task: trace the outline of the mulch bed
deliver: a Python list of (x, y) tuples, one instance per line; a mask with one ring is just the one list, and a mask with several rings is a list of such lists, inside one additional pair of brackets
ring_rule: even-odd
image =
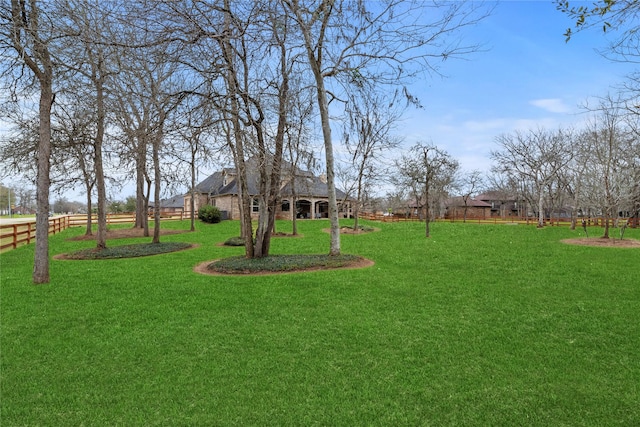
[(374, 265), (374, 261), (364, 258), (360, 258), (346, 265), (341, 267), (329, 268), (317, 267), (304, 269), (292, 270), (280, 272), (275, 272), (271, 271), (267, 272), (235, 273), (221, 273), (209, 268), (210, 264), (217, 260), (211, 260), (200, 263), (194, 267), (194, 272), (201, 274), (215, 276), (249, 276), (266, 275), (287, 274), (312, 271), (344, 269), (356, 269), (369, 267)]
[[(144, 237), (144, 230), (140, 228), (124, 228), (120, 229), (108, 230), (106, 235), (106, 239), (134, 238), (139, 237)], [(189, 232), (188, 230), (178, 230), (160, 229), (160, 236), (178, 234)], [(95, 233), (91, 235), (83, 235), (74, 237), (68, 240), (79, 241), (96, 240), (96, 233)], [(153, 230), (154, 229), (150, 228), (148, 237), (153, 237)]]
[(566, 239), (561, 241), (567, 244), (588, 246), (601, 247), (633, 248), (640, 248), (640, 241), (638, 240), (626, 238), (622, 240), (613, 238), (592, 237), (594, 238), (582, 238)]

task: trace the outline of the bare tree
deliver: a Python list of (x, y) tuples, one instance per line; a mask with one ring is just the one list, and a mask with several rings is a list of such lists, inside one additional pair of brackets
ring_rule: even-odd
[(464, 174), (463, 174), (460, 180), (460, 185), (462, 189), (462, 199), (464, 204), (463, 221), (466, 223), (468, 206), (469, 202), (476, 191), (484, 185), (484, 181), (482, 173), (480, 170), (473, 170)]
[(352, 172), (355, 189), (354, 229), (358, 229), (359, 212), (368, 184), (382, 177), (387, 171), (381, 161), (384, 154), (397, 147), (402, 140), (391, 133), (400, 119), (403, 109), (398, 104), (398, 96), (397, 92), (390, 97), (379, 93), (363, 84), (358, 90), (354, 91), (346, 106), (346, 115), (344, 133), (345, 145), (350, 156), (346, 170)]
[[(0, 5), (0, 25), (2, 49), (13, 62), (5, 73), (10, 74), (10, 70), (27, 68), (35, 78), (39, 87), (39, 137), (37, 147), (37, 180), (36, 187), (37, 197), (36, 242), (33, 276), (33, 282), (38, 285), (50, 282), (49, 265), (48, 223), (49, 205), (51, 138), (51, 110), (54, 100), (53, 84), (54, 76), (54, 66), (50, 46), (53, 35), (50, 24), (56, 20), (42, 7), (51, 6), (35, 0), (11, 0), (10, 6), (6, 4)], [(24, 74), (20, 71), (14, 77), (18, 79), (23, 78)], [(15, 54), (8, 54), (11, 49)]]
[(60, 176), (59, 192), (81, 183), (84, 187), (86, 194), (87, 220), (86, 220), (85, 235), (92, 235), (92, 196), (96, 183), (96, 178), (94, 164), (95, 157), (93, 140), (96, 120), (91, 108), (85, 104), (87, 100), (81, 92), (78, 97), (74, 97), (72, 101), (58, 109), (54, 113), (55, 123), (53, 131), (53, 146), (52, 167)]
[(311, 129), (309, 125), (310, 119), (313, 112), (312, 93), (307, 89), (303, 88), (303, 82), (299, 79), (293, 79), (292, 87), (294, 87), (291, 92), (296, 94), (296, 96), (291, 96), (288, 109), (289, 115), (289, 119), (288, 124), (285, 129), (286, 134), (285, 139), (285, 159), (287, 160), (283, 172), (283, 179), (290, 183), (289, 187), (291, 196), (290, 205), (290, 209), (292, 213), (292, 234), (297, 235), (297, 196), (299, 189), (297, 186), (297, 181), (300, 174), (300, 167), (303, 166), (308, 170), (314, 169), (316, 161), (311, 150), (309, 148), (309, 141), (311, 138)]
[(454, 182), (460, 164), (446, 152), (430, 144), (418, 143), (411, 148), (408, 154), (404, 155), (396, 163), (400, 175), (405, 183), (413, 187), (416, 194), (419, 195), (425, 211), (425, 237), (431, 237), (430, 226), (436, 202), (442, 198)]
[(604, 238), (609, 238), (609, 232), (610, 222), (629, 198), (633, 187), (633, 166), (636, 161), (633, 147), (636, 143), (624, 120), (624, 109), (618, 98), (608, 96), (601, 99), (598, 105), (590, 111), (596, 113), (589, 122), (583, 137), (589, 145), (589, 154), (592, 159), (586, 166), (588, 178), (591, 182), (590, 192), (593, 202), (604, 215)]
[[(345, 85), (358, 84), (363, 81), (374, 82), (378, 85), (389, 84), (402, 87), (417, 75), (432, 71), (437, 72), (437, 62), (452, 57), (468, 54), (477, 50), (477, 46), (464, 46), (458, 42), (447, 43), (447, 36), (455, 36), (463, 27), (474, 24), (487, 14), (478, 13), (477, 5), (466, 2), (410, 2), (394, 0), (383, 3), (376, 2), (370, 3), (360, 0), (323, 0), (319, 2), (303, 0), (281, 0), (295, 20), (300, 32), (311, 72), (314, 78), (324, 143), (327, 181), (329, 192), (329, 214), (331, 225), (330, 255), (338, 255), (340, 251), (340, 234), (335, 186), (335, 162), (329, 110), (329, 98), (336, 95), (327, 84), (333, 78)], [(404, 86), (404, 92), (410, 100), (416, 100), (409, 93)]]
[(493, 168), (497, 172), (509, 175), (516, 181), (521, 181), (525, 190), (529, 185), (533, 186), (537, 200), (538, 228), (545, 227), (545, 197), (546, 191), (553, 182), (558, 180), (558, 173), (569, 164), (573, 157), (573, 151), (566, 132), (562, 130), (551, 132), (541, 128), (536, 130), (525, 133), (517, 131), (512, 134), (502, 134), (496, 140), (501, 149), (497, 151), (492, 151), (491, 156), (496, 163)]
[(96, 249), (101, 250), (106, 248), (107, 220), (107, 193), (103, 149), (107, 124), (108, 80), (115, 71), (113, 69), (117, 62), (114, 50), (110, 47), (111, 37), (114, 32), (112, 28), (114, 24), (110, 18), (112, 5), (92, 0), (66, 0), (63, 7), (64, 25), (63, 30), (67, 35), (64, 53), (64, 62), (66, 67), (77, 75), (89, 89), (87, 92), (91, 97), (94, 110), (95, 122), (95, 132), (92, 138), (93, 144), (93, 166), (95, 173), (95, 186), (97, 194), (97, 220)]
[(207, 141), (213, 138), (209, 135), (215, 123), (212, 110), (208, 105), (205, 98), (197, 96), (191, 96), (182, 103), (175, 125), (175, 132), (178, 136), (176, 144), (172, 149), (170, 155), (188, 166), (190, 181), (189, 185), (190, 199), (190, 230), (195, 232), (196, 207), (195, 203), (198, 166), (212, 159), (216, 149)]

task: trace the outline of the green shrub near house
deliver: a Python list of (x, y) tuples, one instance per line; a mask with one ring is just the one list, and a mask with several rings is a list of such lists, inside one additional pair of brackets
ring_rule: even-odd
[(205, 205), (198, 210), (198, 218), (202, 221), (206, 223), (220, 223), (222, 216), (218, 207), (209, 205)]

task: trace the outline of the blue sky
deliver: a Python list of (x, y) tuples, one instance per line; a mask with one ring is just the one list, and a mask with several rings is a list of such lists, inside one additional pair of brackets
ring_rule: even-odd
[[(446, 78), (436, 77), (413, 86), (419, 93), (425, 109), (409, 111), (402, 126), (407, 147), (418, 141), (430, 142), (446, 150), (456, 158), (466, 170), (478, 169), (488, 171), (491, 163), (489, 157), (490, 151), (496, 149), (495, 137), (504, 133), (541, 127), (553, 129), (583, 122), (586, 117), (581, 107), (589, 97), (606, 95), (611, 87), (621, 83), (633, 69), (633, 64), (611, 62), (595, 51), (607, 47), (607, 38), (598, 28), (576, 34), (566, 43), (563, 34), (572, 23), (568, 17), (556, 9), (552, 1), (502, 1), (490, 16), (466, 33), (465, 40), (484, 44), (487, 50), (466, 58), (445, 63), (442, 70)], [(588, 6), (592, 2), (581, 2)]]

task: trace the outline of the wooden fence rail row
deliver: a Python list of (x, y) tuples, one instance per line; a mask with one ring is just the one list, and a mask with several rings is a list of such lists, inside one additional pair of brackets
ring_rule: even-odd
[[(439, 218), (434, 220), (434, 222), (446, 222), (488, 224), (514, 224), (533, 225), (537, 224), (538, 218), (507, 218), (495, 217), (485, 218), (469, 217), (465, 219), (458, 217), (456, 218)], [(414, 215), (407, 216), (403, 215), (390, 215), (362, 213), (358, 216), (363, 219), (376, 221), (387, 222), (424, 221), (421, 217)], [(545, 218), (545, 225), (550, 226), (571, 226), (571, 220), (567, 218)], [(587, 226), (592, 227), (604, 227), (605, 223), (604, 218), (594, 217), (585, 220)], [(635, 218), (617, 218), (617, 223), (622, 223), (622, 221), (629, 221), (629, 227), (634, 228), (640, 226), (640, 219)], [(609, 226), (616, 226), (616, 219), (610, 219)], [(583, 226), (579, 218), (575, 226), (579, 227)]]
[[(35, 241), (36, 225), (35, 217), (32, 221), (19, 222), (8, 224), (0, 224), (0, 252), (17, 248), (19, 246)], [(86, 226), (87, 222), (87, 215), (82, 214), (76, 215), (66, 215), (53, 217), (49, 219), (49, 235), (58, 233), (70, 227), (75, 227)], [(135, 223), (135, 214), (131, 213), (123, 214), (111, 214), (107, 215), (107, 225), (115, 224), (130, 223)], [(189, 218), (181, 213), (174, 213), (172, 214), (162, 214), (162, 220), (180, 220)], [(92, 224), (97, 224), (97, 215), (92, 215)]]
[[(7, 224), (0, 224), (0, 252), (16, 248), (21, 245), (28, 244), (35, 240), (36, 222), (32, 221)], [(86, 226), (87, 216), (83, 214), (77, 215), (67, 215), (54, 217), (49, 219), (49, 234), (56, 234), (70, 227)], [(388, 215), (365, 213), (361, 213), (360, 218), (374, 221), (389, 222), (422, 221), (419, 216), (411, 215)], [(491, 224), (524, 224), (529, 225), (538, 223), (536, 219), (504, 219), (496, 217), (494, 218), (467, 218), (466, 223)], [(135, 213), (123, 213), (107, 215), (107, 224), (135, 223)], [(190, 217), (183, 212), (162, 214), (162, 220), (182, 220)], [(570, 226), (570, 221), (563, 219), (550, 219), (546, 224), (553, 226)], [(590, 218), (586, 224), (591, 227), (595, 226), (604, 227), (604, 222), (602, 218)], [(457, 222), (464, 222), (463, 218), (455, 219), (439, 219), (436, 221)], [(631, 227), (639, 227), (638, 218), (629, 219)], [(97, 224), (97, 216), (93, 215), (91, 219), (93, 224)], [(579, 220), (577, 227), (582, 226)], [(610, 225), (615, 225), (613, 219)]]

